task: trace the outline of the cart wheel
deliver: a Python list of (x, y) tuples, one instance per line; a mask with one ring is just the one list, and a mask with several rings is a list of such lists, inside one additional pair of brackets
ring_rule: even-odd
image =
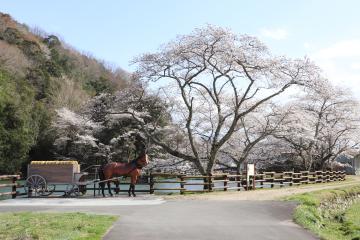
[(86, 187), (86, 185), (78, 185), (78, 187), (80, 195), (85, 195), (87, 190)]
[(44, 196), (44, 194), (48, 193), (47, 185), (46, 181), (42, 176), (38, 175), (30, 175), (26, 180), (26, 182), (24, 186), (25, 190), (29, 197), (33, 196), (31, 195), (38, 196)]
[(80, 196), (80, 194), (78, 186), (74, 184), (69, 184), (68, 186), (67, 184), (66, 190), (64, 196), (67, 197), (76, 197)]
[(43, 191), (39, 194), (41, 194), (41, 196), (48, 196), (52, 194), (55, 190), (56, 186), (55, 184), (48, 184), (46, 190), (47, 191)]

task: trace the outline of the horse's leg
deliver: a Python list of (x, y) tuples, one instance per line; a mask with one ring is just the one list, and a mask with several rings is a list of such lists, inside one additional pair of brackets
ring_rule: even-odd
[(105, 183), (102, 181), (104, 181), (106, 177), (105, 176), (103, 167), (100, 167), (99, 170), (98, 174), (100, 182), (99, 185), (100, 188), (101, 186), (101, 189), (103, 197), (105, 197), (104, 189), (105, 187)]
[(132, 193), (133, 197), (136, 197), (135, 190), (135, 184), (132, 184)]
[(128, 193), (128, 196), (131, 197), (131, 193), (132, 185), (130, 182)]
[(107, 182), (108, 189), (110, 196), (114, 196), (113, 195), (111, 191), (111, 183), (112, 182), (108, 181)]
[(132, 190), (132, 194), (135, 198), (136, 197), (135, 190), (135, 186), (137, 179), (137, 175), (135, 175), (131, 177), (131, 182)]
[(116, 194), (119, 194), (120, 190), (119, 186), (120, 184), (119, 180), (117, 180), (114, 182), (116, 186), (115, 191)]
[(100, 185), (103, 197), (105, 197), (104, 188), (105, 190), (105, 183), (103, 182), (101, 182)]

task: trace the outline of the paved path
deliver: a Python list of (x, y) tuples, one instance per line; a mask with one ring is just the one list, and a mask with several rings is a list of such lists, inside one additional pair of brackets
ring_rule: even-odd
[(127, 239), (142, 240), (149, 239), (195, 240), (216, 240), (253, 239), (295, 240), (316, 239), (312, 235), (292, 222), (291, 214), (295, 206), (294, 203), (266, 201), (262, 202), (238, 201), (172, 201), (164, 204), (148, 207), (143, 206), (135, 208), (127, 208), (117, 209), (122, 216), (104, 240)]
[[(166, 239), (177, 240), (211, 240), (258, 239), (295, 240), (316, 239), (314, 236), (292, 222), (292, 214), (295, 204), (290, 202), (272, 201), (244, 201), (228, 200), (224, 201), (172, 200), (164, 202), (160, 199), (141, 196), (135, 199), (121, 196), (117, 198), (103, 199), (95, 199), (92, 205), (90, 200), (86, 200), (86, 205), (81, 205), (81, 199), (76, 199), (74, 204), (68, 202), (64, 205), (51, 203), (50, 205), (45, 203), (33, 205), (17, 203), (12, 205), (5, 201), (0, 201), (0, 212), (7, 211), (76, 211), (119, 215), (120, 218), (104, 238), (106, 240), (141, 240), (145, 239), (158, 240)], [(99, 206), (99, 201), (105, 200), (104, 206)], [(113, 204), (106, 205), (106, 201)], [(116, 205), (114, 201), (120, 202)]]

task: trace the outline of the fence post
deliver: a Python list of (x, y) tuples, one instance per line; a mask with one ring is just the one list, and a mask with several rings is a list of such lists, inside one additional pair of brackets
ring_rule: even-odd
[(256, 175), (254, 172), (254, 175), (252, 177), (252, 190), (255, 190), (256, 188)]
[(326, 182), (330, 182), (330, 171), (326, 171)]
[(315, 175), (316, 179), (315, 178), (315, 183), (319, 183), (321, 179), (322, 182), (322, 177), (320, 175), (320, 171), (315, 171)]
[(185, 185), (184, 184), (185, 179), (183, 175), (180, 175), (180, 183), (181, 181), (180, 185), (181, 191), (180, 189), (180, 194), (184, 194), (184, 190), (183, 190)]
[(224, 176), (224, 180), (223, 178), (224, 182), (224, 191), (227, 191), (228, 175), (226, 173)]
[(12, 195), (12, 199), (16, 198), (17, 193), (16, 190), (16, 185), (17, 177), (12, 177), (12, 184), (13, 182), (12, 190), (13, 194)]
[(153, 194), (154, 192), (154, 177), (150, 171), (150, 177), (149, 175), (150, 181), (149, 185), (150, 184), (149, 186), (151, 188), (149, 190), (150, 194)]
[[(98, 169), (99, 168), (95, 167), (94, 178), (96, 181), (93, 182), (93, 195), (95, 198), (96, 194), (96, 182), (98, 178)], [(100, 185), (101, 184), (98, 184), (98, 189)]]
[(208, 178), (208, 191), (211, 192), (213, 191), (212, 186), (212, 174), (211, 173), (207, 176)]
[(242, 179), (242, 185), (245, 191), (247, 191), (248, 190), (247, 185), (247, 176), (245, 175)]
[(293, 186), (293, 178), (292, 180), (293, 176), (293, 172), (289, 172), (288, 174), (289, 176), (288, 180), (289, 184), (289, 186)]
[(254, 163), (254, 168), (253, 183), (253, 190), (257, 189), (256, 188), (256, 166)]

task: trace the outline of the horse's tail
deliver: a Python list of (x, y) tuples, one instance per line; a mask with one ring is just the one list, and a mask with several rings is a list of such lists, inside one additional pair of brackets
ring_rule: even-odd
[(100, 181), (99, 185), (102, 187), (105, 186), (105, 182), (100, 182), (105, 180), (104, 170), (103, 172), (104, 165), (101, 165), (98, 170), (99, 179)]

